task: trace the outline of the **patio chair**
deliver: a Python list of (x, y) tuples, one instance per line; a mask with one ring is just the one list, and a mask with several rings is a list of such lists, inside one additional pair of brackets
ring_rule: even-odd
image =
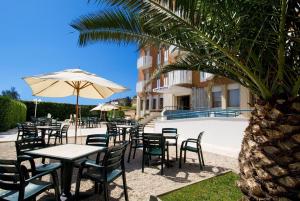
[[(201, 132), (198, 136), (198, 138), (196, 139), (190, 138), (182, 142), (180, 150), (180, 157), (179, 164), (179, 168), (181, 168), (182, 153), (184, 150), (184, 164), (186, 161), (186, 151), (194, 152), (198, 154), (199, 163), (200, 165), (200, 169), (203, 169), (205, 165), (204, 162), (202, 150), (201, 143), (201, 139), (203, 135), (204, 132)], [(193, 144), (196, 146), (191, 146), (191, 144)]]
[(102, 186), (104, 194), (104, 200), (107, 201), (109, 200), (109, 194), (108, 185), (116, 179), (122, 175), (125, 200), (128, 201), (128, 197), (126, 179), (125, 171), (124, 158), (125, 153), (128, 142), (125, 142), (121, 144), (107, 149), (104, 156), (103, 161), (98, 164), (89, 163), (88, 161), (84, 162), (79, 169), (76, 184), (75, 199), (78, 200), (80, 187), (80, 182), (82, 178), (86, 178), (95, 181), (95, 190), (98, 183)]
[(61, 133), (61, 125), (63, 124), (59, 123), (51, 123), (51, 125), (52, 129), (51, 129), (49, 134), (48, 136), (48, 140), (47, 144), (50, 145), (50, 142), (51, 138), (54, 138), (54, 145), (56, 145), (57, 139), (58, 138), (60, 143), (62, 144)]
[(130, 160), (132, 149), (134, 149), (133, 155), (133, 159), (135, 159), (136, 149), (138, 148), (142, 148), (143, 146), (143, 133), (140, 134), (138, 127), (137, 126), (132, 128), (131, 128), (129, 132), (130, 134), (129, 141), (130, 139), (130, 147), (128, 157), (127, 163), (128, 162), (129, 164)]
[(19, 123), (17, 123), (17, 127), (18, 131), (17, 136), (17, 140), (20, 140), (18, 139), (23, 138), (24, 129), (23, 124)]
[(61, 128), (60, 137), (60, 142), (62, 145), (62, 139), (65, 138), (66, 138), (66, 144), (68, 144), (68, 132), (70, 125), (66, 124)]
[(107, 126), (107, 133), (109, 136), (109, 138), (113, 138), (114, 143), (114, 147), (116, 143), (116, 138), (119, 137), (119, 143), (120, 141), (120, 132), (116, 125), (117, 124), (112, 123), (108, 123), (106, 124)]
[[(53, 188), (55, 191), (55, 200), (60, 200), (60, 195), (58, 185), (58, 179), (56, 170), (51, 170), (40, 173), (35, 174), (35, 165), (34, 161), (31, 157), (27, 156), (21, 156), (16, 160), (0, 160), (0, 200), (18, 201), (29, 200), (35, 200), (36, 196), (47, 190)], [(24, 161), (29, 161), (31, 167), (32, 173), (31, 177), (29, 174), (29, 170), (21, 163)], [(44, 176), (50, 174), (52, 177), (52, 182), (48, 181), (43, 181), (40, 179)]]
[[(45, 139), (41, 138), (25, 138), (21, 140), (15, 141), (15, 144), (17, 156), (21, 156), (26, 154), (27, 151), (44, 148), (47, 147), (46, 142), (45, 144)], [(55, 170), (61, 167), (61, 163), (50, 163), (46, 164), (45, 162), (45, 158), (42, 158), (42, 164), (38, 165), (34, 168), (37, 170), (35, 171), (39, 173), (47, 171)]]
[(38, 132), (37, 127), (33, 124), (23, 124), (23, 132), (22, 139), (25, 138), (34, 138), (38, 137)]
[(169, 136), (166, 138), (166, 146), (175, 146), (176, 148), (176, 162), (178, 159), (178, 150), (177, 143), (178, 141), (177, 128), (162, 128), (162, 133), (165, 137), (165, 135)]
[[(166, 150), (168, 154), (167, 146), (166, 148), (165, 143), (165, 139), (161, 133), (153, 134), (155, 133), (144, 133), (143, 136), (143, 148), (142, 167), (142, 172), (144, 172), (145, 158), (147, 161), (148, 167), (150, 163), (150, 157), (153, 156), (157, 156), (161, 158), (161, 174), (162, 176), (164, 172), (164, 168), (163, 168), (165, 161), (165, 152)], [(167, 154), (167, 161), (168, 159), (169, 158)]]

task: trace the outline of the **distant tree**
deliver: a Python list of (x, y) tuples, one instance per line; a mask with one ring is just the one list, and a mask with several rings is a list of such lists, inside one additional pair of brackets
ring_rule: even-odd
[(9, 90), (3, 90), (2, 92), (2, 96), (5, 96), (13, 99), (18, 100), (20, 99), (20, 95), (19, 94), (16, 90), (15, 87), (11, 87), (11, 89)]

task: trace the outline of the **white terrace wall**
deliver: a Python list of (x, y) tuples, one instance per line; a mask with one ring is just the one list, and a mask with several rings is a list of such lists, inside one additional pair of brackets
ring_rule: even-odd
[(179, 142), (180, 142), (188, 138), (196, 138), (201, 131), (205, 132), (202, 138), (202, 147), (203, 151), (205, 151), (237, 158), (240, 150), (244, 131), (248, 124), (248, 119), (244, 118), (215, 118), (212, 117), (208, 118), (195, 118), (191, 119), (171, 120), (164, 120), (156, 121), (154, 131), (160, 133), (162, 128), (177, 128), (179, 135)]

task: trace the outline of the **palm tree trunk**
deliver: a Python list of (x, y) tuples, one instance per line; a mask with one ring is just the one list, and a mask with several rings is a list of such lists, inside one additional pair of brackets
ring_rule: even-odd
[(274, 103), (260, 101), (255, 105), (249, 125), (246, 129), (239, 158), (240, 170), (240, 178), (238, 185), (244, 194), (246, 200), (300, 200), (300, 97), (293, 100), (279, 100)]

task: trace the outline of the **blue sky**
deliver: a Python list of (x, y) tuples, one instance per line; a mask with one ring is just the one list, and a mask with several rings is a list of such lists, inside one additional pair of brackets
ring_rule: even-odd
[[(98, 43), (84, 47), (79, 47), (77, 42), (78, 38), (78, 34), (69, 24), (80, 16), (98, 11), (102, 8), (92, 3), (87, 4), (87, 0), (28, 0), (24, 1), (18, 0), (2, 0), (0, 7), (0, 67), (1, 71), (0, 76), (0, 91), (11, 88), (13, 85), (20, 94), (22, 100), (32, 100), (31, 90), (21, 78), (27, 76), (57, 71), (69, 68), (79, 68), (91, 72), (122, 85), (130, 89), (129, 91), (114, 95), (107, 99), (102, 100), (88, 99), (80, 98), (80, 104), (95, 104), (119, 97), (131, 96), (135, 95), (135, 86), (137, 78), (136, 60), (138, 52), (135, 45), (120, 46), (110, 43)], [(69, 97), (67, 98), (40, 98), (44, 101), (75, 103), (75, 97)]]

